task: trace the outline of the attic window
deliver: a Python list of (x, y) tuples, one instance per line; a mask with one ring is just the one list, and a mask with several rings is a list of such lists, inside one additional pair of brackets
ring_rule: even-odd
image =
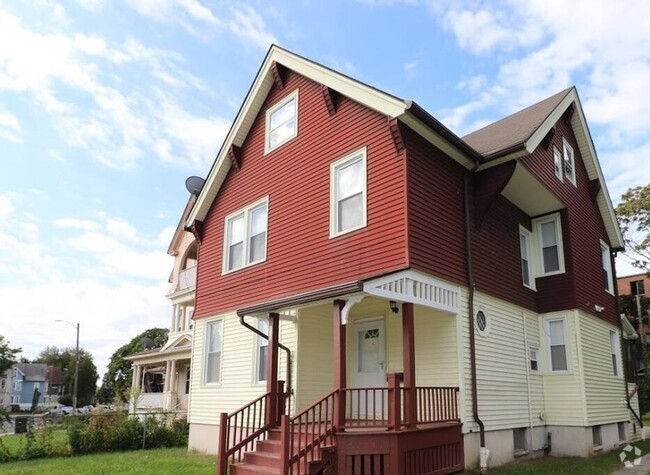
[(295, 91), (273, 106), (269, 108), (266, 113), (265, 153), (269, 153), (283, 144), (297, 136), (298, 106), (298, 90)]
[(569, 144), (566, 139), (563, 139), (563, 143), (564, 173), (568, 180), (576, 186), (575, 163), (574, 152), (572, 147)]
[(561, 181), (563, 181), (563, 159), (561, 154), (557, 147), (553, 146), (554, 164), (554, 169), (556, 177)]

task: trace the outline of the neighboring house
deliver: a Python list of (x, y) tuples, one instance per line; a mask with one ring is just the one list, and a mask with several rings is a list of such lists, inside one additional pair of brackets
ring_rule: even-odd
[(639, 273), (641, 274), (636, 274), (617, 278), (618, 295), (638, 295), (647, 297), (650, 292), (650, 278), (647, 273)]
[(12, 404), (20, 404), (22, 410), (31, 408), (34, 393), (37, 389), (39, 393), (38, 404), (44, 404), (47, 400), (47, 396), (49, 393), (48, 364), (23, 363), (18, 363), (13, 366), (14, 374)]
[(635, 316), (639, 313), (641, 302), (641, 298), (647, 298), (650, 291), (650, 278), (647, 273), (641, 273), (617, 278), (618, 295), (634, 295), (637, 306), (637, 311), (632, 315), (626, 315), (629, 322), (635, 330), (635, 335), (637, 334), (641, 337), (633, 341), (625, 341), (624, 353), (630, 366), (628, 372), (631, 374), (643, 374), (644, 365), (643, 360), (642, 342), (647, 341), (650, 336), (650, 324), (644, 324)]
[(126, 358), (133, 362), (132, 395), (138, 396), (130, 398), (130, 412), (158, 410), (187, 412), (190, 383), (189, 379), (191, 358), (194, 300), (196, 280), (197, 245), (193, 235), (184, 230), (184, 224), (196, 196), (191, 196), (189, 200), (166, 253), (174, 257), (174, 266), (170, 278), (171, 289), (166, 296), (172, 301), (172, 318), (167, 342), (160, 348), (149, 349)]
[(620, 349), (621, 327), (614, 288), (612, 252), (624, 246), (576, 88), (570, 88), (461, 139), (414, 102), (402, 100), (273, 45), (264, 60), (186, 222), (198, 239), (199, 257), (189, 410), (190, 448), (221, 453), (219, 470), (224, 473), (228, 456), (247, 451), (245, 463), (232, 466), (232, 474), (250, 473), (272, 464), (285, 473), (304, 473), (309, 460), (315, 469), (333, 465), (340, 473), (400, 473), (444, 473), (478, 465), (481, 453), (492, 467), (524, 454), (586, 455), (616, 447), (636, 436), (640, 422), (629, 411), (636, 403), (625, 378)]
[(4, 373), (0, 378), (0, 407), (6, 408), (10, 406), (12, 402), (13, 396), (13, 376), (14, 372), (13, 367)]

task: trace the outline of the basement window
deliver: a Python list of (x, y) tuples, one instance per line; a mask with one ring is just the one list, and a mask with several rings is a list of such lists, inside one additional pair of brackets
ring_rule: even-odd
[(513, 430), (513, 434), (514, 450), (515, 454), (522, 454), (528, 451), (528, 428), (517, 428)]
[(619, 441), (623, 442), (627, 440), (626, 430), (625, 426), (625, 422), (620, 422), (616, 425), (618, 426), (618, 431)]
[(602, 446), (602, 432), (600, 424), (592, 427), (592, 431), (593, 443), (594, 448), (598, 448)]

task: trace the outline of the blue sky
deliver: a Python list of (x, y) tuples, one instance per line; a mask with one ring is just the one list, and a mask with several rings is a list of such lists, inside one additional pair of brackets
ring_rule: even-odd
[[(32, 358), (46, 345), (73, 345), (74, 330), (53, 320), (62, 319), (81, 323), (81, 345), (94, 353), (101, 374), (112, 351), (147, 327), (168, 326), (171, 308), (164, 296), (173, 259), (164, 254), (187, 197), (183, 184), (188, 175), (205, 176), (270, 44), (273, 42), (399, 96), (417, 101), (460, 136), (573, 84), (577, 86), (613, 200), (617, 201), (626, 188), (650, 182), (650, 126), (650, 1), (420, 1), (416, 0), (312, 1), (119, 0), (36, 1), (0, 1), (0, 298), (5, 304), (0, 316), (0, 332)], [(634, 272), (622, 259), (618, 262), (619, 275)]]

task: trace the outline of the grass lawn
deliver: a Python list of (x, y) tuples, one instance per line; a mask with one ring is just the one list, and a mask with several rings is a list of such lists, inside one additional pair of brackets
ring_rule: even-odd
[[(497, 468), (489, 469), (488, 473), (496, 475), (576, 475), (584, 474), (587, 475), (609, 475), (614, 471), (623, 467), (619, 457), (620, 450), (614, 450), (605, 454), (595, 456), (588, 458), (563, 458), (545, 457), (540, 459), (518, 463), (514, 463)], [(650, 453), (650, 440), (646, 440), (632, 445), (639, 447), (642, 451), (642, 455), (646, 455)], [(468, 473), (480, 473), (478, 472), (465, 472)]]
[[(25, 446), (26, 440), (25, 434), (16, 434), (14, 435), (8, 435), (0, 437), (0, 444), (4, 445), (10, 452), (15, 454), (20, 449)], [(57, 430), (52, 432), (52, 443), (55, 448), (59, 449), (63, 452), (69, 451), (68, 436), (65, 430)]]
[(189, 475), (214, 474), (216, 458), (212, 456), (188, 452), (186, 448), (174, 448), (172, 449), (161, 449), (88, 455), (84, 456), (34, 460), (8, 463), (0, 465), (0, 472), (5, 475), (41, 475), (45, 473), (54, 473), (58, 475), (79, 475), (150, 474), (154, 475), (177, 474)]

